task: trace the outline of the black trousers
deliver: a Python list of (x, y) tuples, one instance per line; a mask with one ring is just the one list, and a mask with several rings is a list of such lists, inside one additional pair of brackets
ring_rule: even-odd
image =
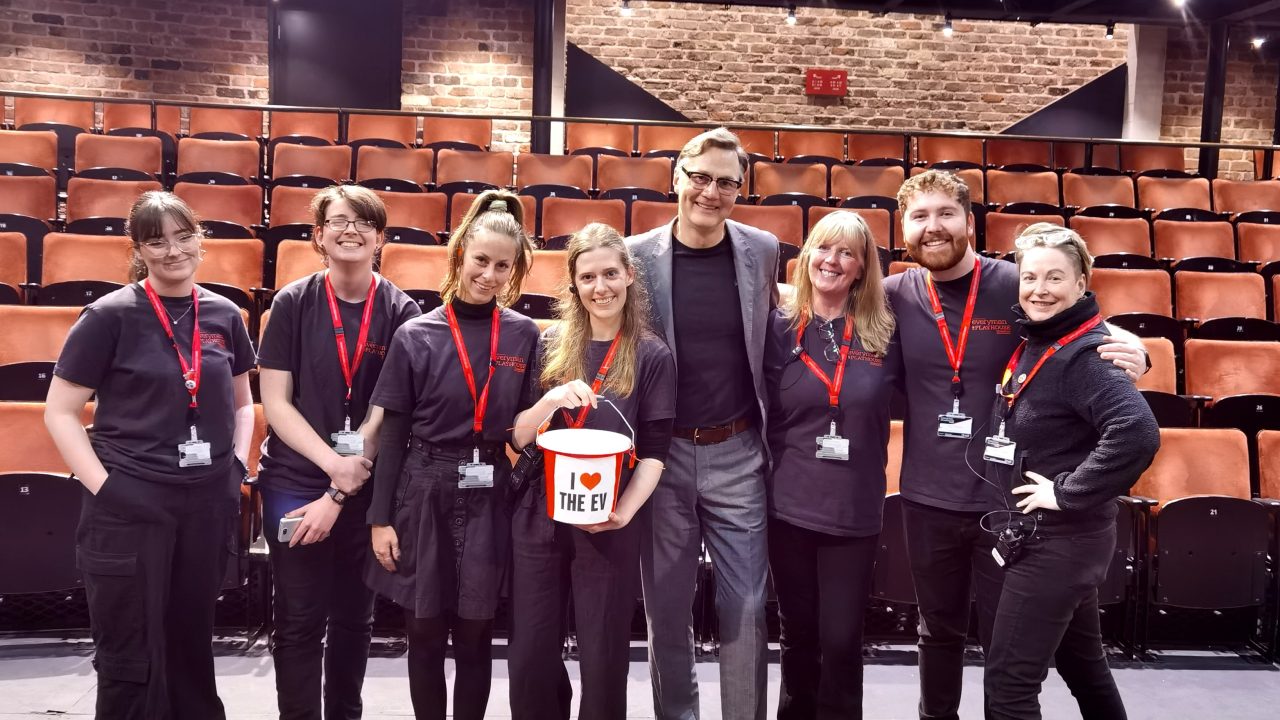
[(226, 717), (216, 690), (211, 642), (215, 605), (235, 543), (234, 531), (239, 507), (239, 471), (194, 485), (170, 485), (139, 480), (115, 469), (97, 496), (86, 493), (77, 534), (77, 563), (83, 572), (95, 650), (94, 665), (98, 675), (96, 717), (109, 720), (201, 720)]
[(280, 718), (286, 720), (351, 720), (362, 716), (361, 691), (364, 679), (372, 629), (374, 594), (363, 582), (367, 562), (371, 562), (370, 532), (365, 517), (369, 500), (367, 492), (351, 497), (340, 513), (327, 539), (315, 544), (290, 547), (268, 532), (274, 591), (274, 628), (272, 644)]
[(626, 716), (631, 622), (638, 597), (640, 528), (635, 520), (623, 529), (591, 534), (548, 518), (542, 488), (528, 489), (513, 516), (512, 634), (509, 645), (510, 699), (513, 720), (564, 720), (569, 718), (572, 690), (561, 652), (567, 627), (567, 602), (572, 592), (582, 687), (578, 716), (584, 720), (623, 720)]
[(1051, 660), (1078, 703), (1082, 718), (1089, 720), (1124, 720), (1127, 714), (1106, 661), (1101, 639), (1097, 587), (1105, 578), (1115, 544), (1115, 527), (1085, 535), (1060, 534), (1034, 540), (1015, 563), (1007, 567), (986, 664), (985, 683), (990, 717), (1002, 720), (1033, 720), (1041, 718), (1038, 697)]
[(993, 625), (1004, 576), (992, 557), (994, 537), (979, 527), (981, 513), (948, 511), (904, 500), (902, 510), (908, 555), (915, 586), (919, 612), (918, 647), (921, 698), (918, 713), (922, 719), (957, 720), (961, 696), (964, 651), (969, 624), (971, 596), (975, 599), (978, 619), (978, 637), (984, 649), (990, 650)]
[(781, 629), (781, 684), (777, 718), (781, 720), (848, 720), (862, 717), (863, 679), (862, 646), (865, 613), (873, 577), (878, 535), (863, 537), (841, 537), (799, 527), (772, 517), (769, 524), (770, 565), (778, 600)]

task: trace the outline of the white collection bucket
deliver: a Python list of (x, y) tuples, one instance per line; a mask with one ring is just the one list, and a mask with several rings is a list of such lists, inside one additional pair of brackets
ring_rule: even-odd
[[(606, 521), (616, 505), (624, 457), (633, 447), (633, 440), (622, 434), (603, 430), (570, 428), (549, 431), (538, 435), (537, 444), (544, 451), (547, 512), (553, 520), (569, 524), (592, 524)], [(599, 402), (608, 404), (618, 412), (611, 402), (602, 398)]]

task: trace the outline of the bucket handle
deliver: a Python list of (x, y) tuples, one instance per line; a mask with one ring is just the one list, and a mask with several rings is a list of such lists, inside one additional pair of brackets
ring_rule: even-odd
[[(632, 446), (631, 452), (634, 458), (636, 439), (635, 432), (623, 413), (608, 399), (601, 396), (597, 396), (598, 402), (608, 404), (620, 418), (631, 434)], [(537, 434), (541, 434), (543, 427), (554, 417), (555, 413), (560, 411), (565, 408), (557, 407), (552, 410), (538, 425), (539, 430)]]

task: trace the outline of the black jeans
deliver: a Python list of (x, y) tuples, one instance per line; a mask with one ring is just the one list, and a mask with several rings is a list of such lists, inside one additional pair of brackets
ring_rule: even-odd
[(226, 716), (216, 690), (211, 642), (216, 601), (235, 545), (235, 523), (238, 513), (240, 472), (192, 485), (171, 485), (138, 480), (116, 469), (96, 496), (86, 493), (77, 534), (77, 564), (83, 572), (95, 650), (94, 665), (98, 675), (96, 717), (111, 720), (220, 720)]
[(1007, 568), (985, 670), (985, 687), (989, 702), (989, 716), (998, 719), (1034, 720), (1041, 717), (1038, 698), (1051, 659), (1079, 705), (1082, 717), (1091, 720), (1125, 720), (1125, 710), (1105, 657), (1101, 639), (1097, 587), (1104, 580), (1115, 544), (1115, 528), (1083, 535), (1060, 534), (1033, 540), (1016, 562)]
[(284, 720), (351, 720), (362, 717), (361, 693), (371, 638), (374, 594), (363, 582), (366, 562), (372, 562), (370, 532), (365, 519), (369, 492), (351, 497), (339, 515), (327, 539), (315, 544), (290, 547), (268, 532), (274, 591), (274, 628), (272, 644), (280, 718)]
[(878, 535), (863, 537), (841, 537), (805, 529), (771, 517), (769, 524), (770, 565), (778, 600), (781, 629), (781, 683), (777, 718), (781, 720), (848, 720), (862, 717), (863, 679), (862, 648), (864, 617), (872, 582)]
[(567, 602), (572, 591), (576, 632), (579, 649), (582, 690), (578, 716), (584, 720), (624, 720), (626, 713), (631, 621), (635, 611), (639, 587), (640, 528), (636, 520), (623, 529), (593, 534), (551, 520), (546, 513), (545, 495), (540, 486), (526, 490), (513, 517), (512, 633), (509, 646), (510, 697), (513, 720), (568, 720), (572, 690), (561, 652), (567, 626)]
[(1003, 574), (991, 556), (995, 537), (978, 526), (983, 513), (947, 511), (904, 500), (902, 507), (907, 549), (916, 591), (919, 612), (918, 645), (921, 696), (918, 715), (923, 719), (957, 720), (962, 688), (963, 656), (969, 624), (971, 595), (976, 600), (979, 639), (984, 649), (990, 649), (996, 608), (999, 603)]

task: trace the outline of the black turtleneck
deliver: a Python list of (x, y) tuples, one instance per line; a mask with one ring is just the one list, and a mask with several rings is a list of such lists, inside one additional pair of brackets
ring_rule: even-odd
[(477, 304), (470, 303), (463, 300), (459, 297), (455, 297), (450, 304), (458, 318), (479, 319), (491, 319), (493, 311), (496, 306), (496, 298), (492, 298), (487, 303)]
[[(1122, 370), (1100, 357), (1095, 348), (1104, 343), (1105, 325), (1100, 324), (1054, 353), (1022, 390), (1006, 420), (1006, 436), (1016, 442), (1023, 470), (1033, 471), (1053, 480), (1060, 512), (1045, 510), (1034, 513), (1042, 533), (1081, 534), (1105, 528), (1113, 522), (1116, 510), (1112, 499), (1127, 492), (1152, 460), (1159, 445), (1158, 427), (1148, 405)], [(1031, 322), (1020, 308), (1014, 308), (1026, 345), (1006, 391), (1017, 391), (1022, 379), (1054, 344), (1100, 312), (1094, 295), (1088, 292), (1076, 304), (1049, 319)], [(1009, 489), (1033, 482), (1024, 477), (1015, 478), (1011, 467), (987, 462), (987, 479), (998, 488), (993, 501), (997, 509), (1011, 508), (1023, 497), (1010, 494)], [(997, 397), (991, 428), (998, 428), (1006, 400)], [(1003, 517), (993, 525), (1003, 525)]]

